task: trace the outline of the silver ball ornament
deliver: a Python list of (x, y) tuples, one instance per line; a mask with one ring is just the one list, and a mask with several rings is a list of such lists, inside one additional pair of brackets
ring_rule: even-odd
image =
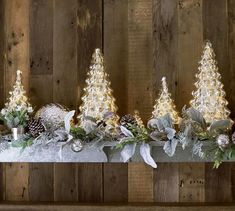
[(81, 141), (82, 140), (76, 139), (76, 141), (75, 139), (71, 145), (71, 149), (75, 152), (79, 152), (83, 149), (83, 145)]
[(232, 141), (234, 145), (235, 143), (235, 131), (232, 135)]
[(216, 141), (217, 141), (218, 146), (222, 149), (226, 148), (229, 144), (229, 136), (227, 135), (222, 134), (218, 136)]

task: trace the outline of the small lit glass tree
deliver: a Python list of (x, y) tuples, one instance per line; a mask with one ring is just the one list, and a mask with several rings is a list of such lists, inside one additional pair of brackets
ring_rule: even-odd
[(142, 119), (141, 118), (138, 110), (135, 110), (134, 113), (133, 117), (134, 117), (139, 127), (144, 128), (144, 124)]
[(152, 111), (153, 118), (158, 118), (162, 117), (167, 114), (169, 114), (170, 115), (172, 119), (174, 124), (178, 124), (180, 119), (176, 110), (176, 107), (172, 99), (171, 98), (171, 94), (169, 93), (166, 81), (166, 77), (163, 77), (162, 80), (162, 88), (160, 92), (159, 96), (155, 103), (153, 113)]
[(220, 80), (221, 76), (218, 70), (217, 63), (215, 59), (215, 54), (212, 48), (211, 42), (207, 41), (204, 48), (203, 54), (199, 63), (199, 72), (195, 75), (198, 80), (195, 84), (197, 90), (192, 93), (194, 99), (190, 102), (191, 106), (201, 112), (208, 123), (210, 123), (216, 120), (227, 119), (229, 118), (230, 111), (228, 110), (227, 105), (228, 103), (225, 98), (225, 92), (223, 89), (223, 85)]
[(14, 86), (13, 87), (13, 91), (9, 92), (10, 96), (7, 103), (5, 105), (5, 109), (4, 107), (1, 111), (1, 115), (6, 122), (9, 128), (17, 127), (22, 126), (20, 127), (25, 127), (29, 118), (29, 116), (33, 111), (32, 105), (28, 102), (28, 98), (26, 97), (26, 93), (22, 84), (22, 72), (19, 70), (17, 70), (16, 75), (16, 81)]
[[(82, 98), (82, 104), (80, 107), (80, 114), (78, 117), (81, 126), (84, 126), (85, 122), (85, 117), (90, 116), (94, 118), (99, 121), (103, 119), (104, 114), (108, 112), (112, 112), (116, 114), (117, 108), (115, 104), (115, 99), (112, 94), (112, 90), (110, 86), (110, 82), (108, 79), (108, 75), (105, 71), (104, 60), (102, 55), (100, 49), (96, 49), (92, 56), (92, 63), (90, 67), (90, 71), (88, 73), (88, 77), (86, 80), (86, 86), (84, 89), (84, 94)], [(115, 114), (115, 118), (108, 124), (117, 125), (118, 120), (118, 116)]]

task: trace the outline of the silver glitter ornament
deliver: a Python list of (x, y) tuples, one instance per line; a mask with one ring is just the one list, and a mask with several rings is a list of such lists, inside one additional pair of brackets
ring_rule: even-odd
[(232, 141), (234, 145), (235, 143), (235, 131), (232, 135)]
[(10, 144), (6, 141), (1, 141), (0, 144), (0, 153), (10, 148)]
[(81, 141), (82, 140), (76, 139), (76, 141), (75, 139), (71, 145), (71, 149), (75, 152), (79, 152), (83, 149), (83, 145)]
[(41, 118), (43, 124), (46, 128), (46, 130), (52, 130), (52, 131), (64, 126), (64, 119), (68, 112), (68, 109), (67, 109), (63, 106), (59, 104), (52, 103), (42, 107), (42, 108), (38, 110), (35, 116), (35, 118)]
[(216, 142), (217, 140), (217, 143), (220, 149), (223, 149), (227, 147), (229, 143), (229, 136), (227, 135), (222, 134), (218, 136)]

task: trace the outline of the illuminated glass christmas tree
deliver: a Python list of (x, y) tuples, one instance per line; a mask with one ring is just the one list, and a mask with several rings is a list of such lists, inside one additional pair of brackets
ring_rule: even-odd
[(221, 76), (218, 70), (217, 63), (215, 59), (215, 54), (212, 48), (212, 45), (208, 40), (205, 45), (202, 57), (199, 63), (199, 72), (195, 75), (198, 80), (195, 84), (197, 90), (192, 93), (194, 98), (190, 103), (192, 107), (196, 109), (202, 113), (206, 121), (209, 123), (213, 122), (214, 120), (218, 120), (225, 119), (229, 118), (230, 111), (228, 110), (227, 105), (228, 103), (225, 98), (225, 92), (223, 89), (223, 85), (220, 80)]
[(139, 127), (144, 128), (144, 124), (142, 119), (141, 118), (138, 110), (135, 110), (134, 113), (133, 117), (134, 117)]
[(169, 93), (165, 77), (163, 77), (162, 80), (162, 88), (158, 98), (156, 101), (156, 103), (154, 106), (154, 111), (152, 112), (153, 116), (153, 118), (158, 118), (162, 117), (167, 114), (169, 114), (171, 117), (174, 123), (174, 124), (178, 124), (180, 119), (176, 110), (176, 107), (172, 99), (171, 98), (171, 94)]
[(1, 111), (2, 118), (3, 117), (7, 123), (8, 126), (12, 128), (12, 127), (25, 126), (26, 122), (29, 118), (29, 114), (33, 113), (33, 109), (27, 98), (26, 93), (22, 84), (22, 72), (19, 70), (17, 70), (16, 75), (16, 81), (13, 87), (13, 91), (9, 92), (10, 96), (7, 103), (5, 105), (5, 109), (4, 107)]
[[(92, 56), (92, 63), (90, 67), (90, 71), (88, 73), (88, 77), (86, 80), (86, 86), (84, 89), (84, 94), (82, 98), (82, 104), (80, 107), (80, 114), (78, 117), (81, 126), (84, 126), (85, 117), (90, 116), (94, 118), (99, 121), (103, 119), (103, 115), (108, 112), (112, 112), (116, 114), (117, 108), (115, 104), (115, 99), (112, 94), (112, 90), (110, 86), (110, 82), (108, 79), (108, 75), (105, 71), (104, 64), (104, 60), (102, 55), (100, 49), (96, 49)], [(109, 124), (116, 125), (118, 120), (116, 115), (112, 122), (109, 121)]]

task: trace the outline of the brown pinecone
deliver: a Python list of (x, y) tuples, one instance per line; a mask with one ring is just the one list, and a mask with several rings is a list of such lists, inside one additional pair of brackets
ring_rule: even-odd
[(37, 137), (38, 136), (43, 132), (45, 131), (45, 127), (42, 122), (41, 118), (37, 118), (39, 119), (31, 118), (33, 119), (29, 120), (27, 127), (29, 132), (33, 137)]
[(126, 115), (125, 115), (121, 118), (120, 123), (120, 124), (128, 129), (130, 129), (130, 125), (137, 126), (138, 124), (136, 119), (133, 115), (129, 114), (128, 114)]

